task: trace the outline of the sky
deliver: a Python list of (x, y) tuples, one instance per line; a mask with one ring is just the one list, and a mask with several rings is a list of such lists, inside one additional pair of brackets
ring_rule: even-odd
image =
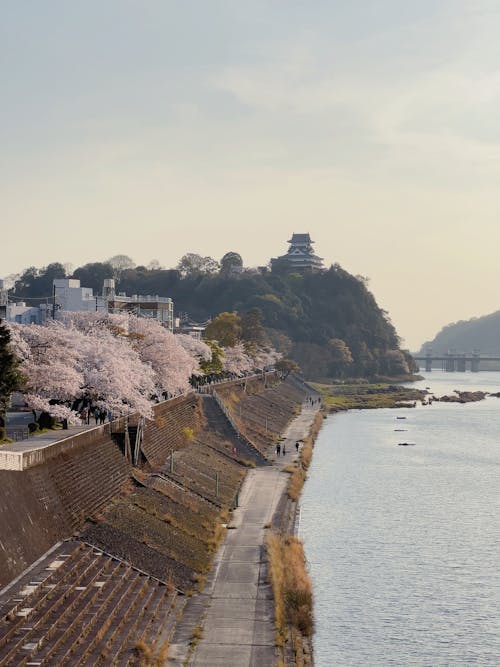
[(171, 268), (186, 251), (219, 258), (229, 250), (239, 251), (248, 266), (261, 265), (286, 251), (291, 233), (309, 232), (327, 265), (337, 262), (346, 270), (369, 278), (369, 287), (409, 348), (415, 350), (447, 323), (500, 310), (500, 193), (500, 5), (497, 0), (422, 0), (412, 4), (394, 0), (251, 0), (178, 0), (2, 0), (0, 30), (0, 276), (4, 277), (32, 265), (40, 267), (54, 261), (78, 265), (124, 253), (143, 265), (154, 259)]

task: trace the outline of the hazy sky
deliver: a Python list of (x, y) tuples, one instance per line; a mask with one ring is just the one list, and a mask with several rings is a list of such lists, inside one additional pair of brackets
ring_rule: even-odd
[(220, 258), (227, 250), (239, 250), (247, 265), (258, 265), (285, 251), (291, 232), (309, 232), (324, 260), (370, 278), (370, 287), (412, 350), (448, 322), (498, 310), (500, 275), (500, 3), (496, 0), (342, 0), (334, 1), (142, 0), (0, 0), (0, 216), (0, 276), (59, 260), (77, 265), (123, 253), (144, 264), (155, 258), (169, 268), (188, 250)]

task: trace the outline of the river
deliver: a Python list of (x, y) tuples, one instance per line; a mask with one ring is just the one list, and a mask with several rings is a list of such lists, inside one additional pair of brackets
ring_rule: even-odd
[[(500, 398), (490, 397), (478, 403), (460, 404), (439, 403), (414, 409), (353, 411), (328, 417), (318, 437), (309, 476), (302, 495), (299, 531), (304, 542), (315, 595), (315, 659), (317, 667), (338, 667), (500, 665)], [(500, 373), (453, 373), (433, 372), (413, 387), (428, 387), (439, 396), (456, 389), (500, 391)], [(397, 446), (399, 442), (416, 443), (410, 447)]]

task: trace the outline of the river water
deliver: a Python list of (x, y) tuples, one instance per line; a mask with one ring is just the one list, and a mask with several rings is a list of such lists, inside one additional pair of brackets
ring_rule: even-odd
[[(500, 665), (500, 398), (490, 397), (483, 401), (464, 405), (440, 403), (414, 409), (353, 411), (328, 417), (318, 437), (309, 476), (301, 501), (300, 535), (304, 542), (315, 594), (315, 658), (317, 667), (337, 667)], [(500, 391), (500, 373), (458, 374), (432, 373), (413, 387), (428, 387), (439, 396), (456, 389)], [(399, 442), (416, 443), (410, 447), (397, 446)]]

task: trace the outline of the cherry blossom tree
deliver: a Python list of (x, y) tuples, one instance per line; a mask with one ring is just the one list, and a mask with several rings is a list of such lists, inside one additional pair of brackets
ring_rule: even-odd
[(151, 416), (152, 412), (150, 399), (155, 390), (155, 374), (150, 365), (143, 363), (138, 352), (124, 336), (114, 334), (104, 327), (100, 330), (93, 331), (84, 337), (84, 352), (82, 356), (82, 371), (84, 379), (84, 383), (81, 389), (81, 395), (88, 397), (96, 404), (111, 410), (116, 414), (123, 414), (136, 411), (147, 417)]
[(253, 357), (253, 362), (254, 368), (261, 370), (273, 365), (283, 356), (272, 347), (260, 347), (255, 350)]
[[(42, 326), (9, 324), (13, 348), (20, 360), (20, 370), (26, 378), (25, 399), (30, 408), (47, 412), (58, 418), (76, 422), (79, 416), (71, 408), (82, 401), (110, 410), (115, 414), (134, 412), (151, 417), (153, 403), (166, 395), (176, 395), (190, 391), (189, 379), (212, 359), (213, 351), (207, 344), (185, 335), (174, 335), (154, 319), (140, 318), (127, 313), (115, 314), (78, 312), (64, 314), (63, 320), (51, 321)], [(278, 356), (273, 349), (252, 346), (251, 351), (240, 342), (224, 350), (223, 368), (228, 372), (240, 373), (272, 364)]]
[(156, 320), (145, 318), (130, 317), (128, 323), (128, 334), (143, 363), (151, 367), (155, 375), (155, 393), (158, 398), (164, 393), (173, 394), (183, 393), (189, 390), (189, 379), (193, 373), (198, 372), (199, 364), (197, 357), (189, 352), (181, 343), (174, 334), (169, 331)]
[(211, 359), (212, 352), (209, 346), (202, 341), (197, 339), (192, 336), (184, 334), (176, 334), (175, 338), (181, 345), (192, 357), (197, 359), (200, 361), (207, 361)]
[(223, 349), (224, 354), (223, 361), (223, 367), (226, 372), (237, 374), (243, 373), (251, 370), (254, 366), (253, 359), (247, 354), (243, 343), (239, 343), (232, 347), (227, 347)]
[(76, 330), (66, 328), (61, 322), (51, 321), (44, 326), (9, 324), (12, 335), (12, 343), (21, 362), (21, 369), (26, 378), (25, 389), (25, 400), (32, 409), (45, 411), (59, 418), (74, 421), (76, 416), (67, 405), (51, 405), (49, 401), (71, 402), (80, 393), (84, 378), (78, 367), (80, 362), (81, 346), (80, 336)]

